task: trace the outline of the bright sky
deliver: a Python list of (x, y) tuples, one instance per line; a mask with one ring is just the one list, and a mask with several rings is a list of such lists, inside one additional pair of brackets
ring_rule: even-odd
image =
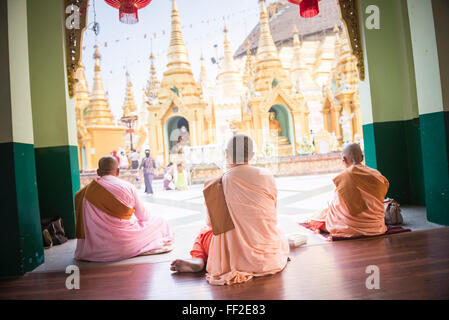
[[(102, 58), (102, 72), (104, 87), (108, 94), (109, 103), (114, 116), (118, 119), (122, 114), (122, 106), (125, 98), (126, 82), (125, 73), (128, 69), (133, 84), (136, 103), (140, 106), (142, 102), (142, 90), (145, 86), (150, 74), (150, 66), (151, 38), (159, 81), (166, 68), (166, 55), (170, 39), (171, 23), (171, 0), (153, 0), (150, 5), (143, 9), (139, 10), (139, 23), (132, 25), (124, 24), (119, 21), (118, 10), (108, 5), (102, 0), (90, 1), (88, 20), (90, 29), (94, 20), (93, 4), (95, 3), (97, 21), (100, 25), (100, 31), (97, 40)], [(229, 36), (234, 53), (259, 20), (259, 11), (258, 0), (177, 0), (181, 22), (184, 41), (187, 47), (190, 61), (196, 81), (200, 72), (200, 56), (203, 51), (209, 79), (214, 79), (217, 72), (217, 66), (211, 63), (211, 58), (217, 55), (214, 45), (218, 45), (218, 57), (223, 56), (223, 39), (224, 17), (229, 30)], [(95, 42), (95, 33), (91, 30), (85, 30), (83, 44), (83, 60), (86, 70), (86, 77), (90, 88), (92, 87), (93, 71), (93, 54)]]

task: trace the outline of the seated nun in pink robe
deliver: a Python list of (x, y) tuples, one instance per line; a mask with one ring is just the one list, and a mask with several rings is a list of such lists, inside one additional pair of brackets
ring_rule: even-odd
[(79, 260), (102, 262), (108, 262), (126, 259), (156, 250), (162, 249), (172, 241), (172, 236), (167, 223), (164, 219), (156, 216), (151, 216), (147, 209), (139, 198), (136, 188), (131, 184), (118, 178), (119, 170), (117, 160), (111, 156), (107, 156), (100, 159), (98, 173), (99, 177), (77, 193), (75, 197), (77, 247), (75, 253), (75, 258)]
[[(208, 282), (213, 285), (228, 285), (246, 282), (254, 277), (275, 274), (283, 270), (287, 263), (289, 252), (288, 241), (277, 227), (277, 190), (273, 176), (269, 171), (248, 165), (248, 163), (254, 155), (253, 148), (253, 143), (250, 137), (239, 134), (230, 139), (226, 151), (226, 159), (231, 169), (222, 176), (222, 190), (231, 226), (224, 226), (219, 224), (229, 224), (225, 218), (213, 216), (211, 202), (220, 203), (215, 193), (209, 200), (205, 191), (206, 205), (208, 209), (208, 226), (201, 231), (195, 242), (191, 253), (192, 259), (183, 260), (179, 259), (172, 262), (170, 270), (180, 272), (200, 272), (206, 267)], [(212, 182), (207, 182), (205, 190), (210, 186)], [(221, 179), (217, 178), (212, 184)]]

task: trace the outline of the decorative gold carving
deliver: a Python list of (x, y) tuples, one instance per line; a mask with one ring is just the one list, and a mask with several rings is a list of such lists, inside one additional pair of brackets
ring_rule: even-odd
[[(65, 48), (67, 73), (68, 87), (69, 97), (73, 99), (74, 93), (75, 73), (79, 65), (81, 58), (82, 36), (87, 24), (87, 9), (89, 0), (64, 0), (64, 16), (65, 38)], [(69, 23), (65, 20), (72, 14), (76, 14), (79, 12), (73, 10), (68, 12), (67, 14), (66, 9), (73, 5), (79, 8), (80, 19), (79, 20), (79, 27), (77, 26), (69, 29), (66, 24)]]
[(359, 6), (359, 0), (339, 0), (342, 18), (347, 28), (353, 54), (355, 55), (358, 61), (356, 66), (358, 67), (360, 80), (364, 81), (365, 77), (364, 58), (363, 54), (363, 50), (361, 42), (361, 37), (359, 19), (359, 14), (358, 10)]

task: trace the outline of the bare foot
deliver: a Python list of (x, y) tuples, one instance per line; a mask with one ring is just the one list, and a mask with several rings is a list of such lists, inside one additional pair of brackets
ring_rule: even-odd
[(205, 264), (203, 260), (198, 258), (194, 258), (196, 259), (185, 259), (187, 260), (178, 259), (174, 260), (171, 264), (170, 269), (171, 271), (182, 272), (201, 272), (204, 268)]

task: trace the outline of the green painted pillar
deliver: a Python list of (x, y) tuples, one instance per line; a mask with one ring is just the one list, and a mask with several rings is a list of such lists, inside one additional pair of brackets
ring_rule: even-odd
[[(421, 144), (420, 124), (411, 38), (406, 0), (360, 0), (360, 25), (365, 56), (366, 80), (360, 82), (360, 95), (366, 159), (367, 165), (376, 168), (386, 176), (390, 182), (388, 196), (398, 200), (402, 204), (410, 204), (425, 205), (425, 198)], [(380, 29), (368, 29), (364, 23), (370, 15), (366, 13), (366, 8), (371, 5), (379, 7), (380, 19)]]
[(27, 15), (26, 0), (0, 1), (0, 138), (0, 200), (1, 204), (0, 215), (2, 229), (0, 233), (0, 276), (11, 276), (20, 275), (32, 270), (44, 261), (44, 256), (40, 223), (38, 196), (36, 184), (36, 175), (29, 79)]
[(58, 0), (27, 0), (27, 14), (32, 110), (34, 129), (35, 153), (40, 211), (43, 218), (61, 216), (67, 235), (71, 238), (75, 237), (74, 195), (80, 187), (74, 100), (69, 98), (67, 84), (65, 54), (65, 32), (64, 1)]
[(449, 163), (448, 159), (449, 131), (449, 86), (449, 50), (447, 34), (449, 27), (448, 17), (449, 13), (449, 2), (445, 0), (407, 0), (408, 11), (411, 35), (414, 67), (415, 71), (422, 151), (421, 155), (424, 171), (425, 193), (428, 220), (449, 226)]

